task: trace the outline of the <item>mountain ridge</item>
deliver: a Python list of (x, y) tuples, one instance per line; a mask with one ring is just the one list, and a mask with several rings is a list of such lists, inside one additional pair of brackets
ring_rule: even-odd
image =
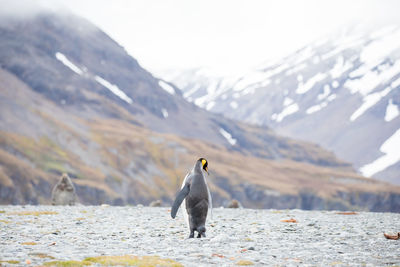
[[(190, 101), (207, 110), (238, 120), (261, 125), (267, 125), (281, 134), (294, 138), (315, 142), (332, 151), (341, 158), (350, 162), (365, 175), (372, 176), (398, 184), (399, 154), (388, 147), (398, 146), (399, 112), (400, 50), (396, 44), (400, 41), (400, 27), (395, 25), (381, 28), (377, 27), (360, 29), (356, 27), (345, 29), (340, 33), (310, 44), (280, 60), (273, 61), (258, 69), (233, 77), (216, 77), (204, 70), (200, 69), (162, 75), (166, 79), (176, 83), (183, 91), (183, 95)], [(382, 148), (386, 140), (391, 143)]]
[[(22, 204), (47, 204), (50, 199), (49, 194), (59, 175), (64, 172), (68, 173), (76, 186), (78, 196), (83, 204), (96, 204), (107, 203), (115, 205), (138, 204), (147, 204), (156, 199), (169, 203), (180, 186), (181, 180), (197, 158), (206, 155), (210, 163), (210, 170), (215, 179), (211, 179), (210, 183), (217, 206), (233, 198), (237, 198), (248, 207), (285, 207), (343, 209), (350, 208), (389, 211), (398, 209), (400, 189), (380, 182), (363, 178), (353, 172), (350, 165), (316, 145), (278, 136), (269, 128), (249, 125), (209, 113), (184, 100), (174, 85), (154, 77), (129, 56), (124, 49), (109, 37), (86, 21), (80, 25), (81, 19), (74, 16), (60, 17), (53, 14), (42, 14), (29, 20), (10, 21), (0, 18), (0, 76), (2, 81), (0, 91), (1, 110), (0, 115), (0, 199), (2, 203)], [(376, 202), (366, 203), (355, 195), (368, 195), (367, 199), (377, 199), (385, 205), (376, 206)], [(67, 23), (74, 27), (63, 27)]]

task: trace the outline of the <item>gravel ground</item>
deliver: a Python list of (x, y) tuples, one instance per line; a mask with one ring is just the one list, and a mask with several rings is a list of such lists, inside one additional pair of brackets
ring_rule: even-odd
[[(343, 215), (333, 211), (267, 210), (235, 209), (214, 209), (212, 219), (207, 222), (207, 237), (200, 239), (188, 239), (189, 231), (181, 213), (175, 220), (171, 219), (169, 208), (132, 207), (88, 206), (63, 207), (59, 206), (0, 206), (0, 256), (3, 266), (10, 266), (30, 264), (34, 266), (53, 260), (82, 260), (87, 257), (106, 255), (154, 255), (174, 260), (186, 266), (232, 266), (240, 264), (295, 266), (299, 265), (314, 266), (353, 265), (379, 266), (386, 265), (400, 265), (400, 240), (388, 240), (384, 238), (383, 232), (394, 234), (400, 231), (400, 214), (362, 212), (351, 215)], [(39, 214), (27, 215), (31, 212), (53, 212), (56, 214)], [(282, 222), (291, 218), (298, 222)], [(4, 261), (20, 261), (16, 265)]]

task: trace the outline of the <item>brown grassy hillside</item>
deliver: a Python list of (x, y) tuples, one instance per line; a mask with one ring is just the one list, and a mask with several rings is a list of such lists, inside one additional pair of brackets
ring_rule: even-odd
[[(317, 198), (328, 200), (344, 207), (353, 208), (361, 205), (341, 198), (342, 194), (364, 193), (379, 194), (400, 193), (399, 189), (383, 183), (360, 177), (349, 171), (319, 166), (287, 160), (268, 160), (228, 150), (223, 147), (197, 140), (181, 138), (171, 135), (158, 133), (118, 120), (99, 120), (86, 122), (94, 148), (89, 148), (87, 144), (75, 139), (70, 141), (76, 146), (80, 146), (89, 153), (83, 158), (66, 147), (61, 148), (47, 138), (33, 139), (10, 133), (0, 132), (0, 145), (3, 149), (0, 154), (2, 168), (0, 175), (2, 187), (13, 193), (2, 197), (3, 203), (36, 203), (49, 204), (51, 188), (56, 182), (57, 176), (63, 172), (68, 172), (76, 185), (79, 198), (83, 203), (90, 204), (110, 203), (115, 204), (133, 204), (142, 203), (146, 204), (155, 199), (163, 199), (165, 204), (169, 203), (179, 188), (184, 176), (198, 157), (205, 156), (209, 161), (210, 174), (208, 178), (214, 198), (214, 205), (221, 205), (232, 198), (239, 198), (246, 207), (269, 207), (271, 197), (282, 198), (294, 198), (306, 192)], [(292, 199), (293, 204), (301, 201)]]

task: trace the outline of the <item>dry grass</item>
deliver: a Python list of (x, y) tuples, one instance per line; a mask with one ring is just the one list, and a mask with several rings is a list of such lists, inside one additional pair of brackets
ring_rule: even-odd
[(33, 246), (38, 244), (35, 242), (24, 242), (20, 244), (23, 245), (30, 245)]
[(47, 259), (45, 258), (50, 259), (54, 259), (54, 257), (44, 253), (32, 253), (28, 255), (31, 255), (29, 256), (37, 257), (43, 259)]
[(2, 263), (13, 264), (18, 264), (21, 262), (14, 260), (0, 260), (0, 266), (2, 266)]
[(254, 263), (250, 261), (246, 260), (241, 260), (237, 262), (236, 265), (243, 266), (247, 266), (254, 265)]
[(18, 212), (11, 212), (7, 214), (11, 215), (26, 216), (33, 216), (50, 215), (56, 215), (60, 213), (53, 211), (20, 211)]
[(119, 265), (126, 266), (171, 266), (178, 267), (183, 265), (177, 262), (170, 259), (163, 259), (157, 256), (141, 256), (143, 257), (128, 255), (123, 256), (103, 256), (87, 258), (84, 260), (91, 262), (99, 264), (106, 266), (115, 266)]
[(53, 261), (44, 263), (45, 266), (75, 267), (86, 266), (94, 264), (104, 266), (129, 266), (150, 267), (155, 266), (176, 267), (180, 267), (184, 265), (170, 259), (163, 259), (157, 256), (141, 256), (125, 255), (123, 256), (105, 256), (93, 257), (87, 258), (82, 261)]
[(76, 261), (71, 260), (67, 261), (56, 261), (46, 262), (42, 265), (47, 266), (64, 267), (79, 267), (92, 265), (92, 263), (91, 262), (81, 261)]

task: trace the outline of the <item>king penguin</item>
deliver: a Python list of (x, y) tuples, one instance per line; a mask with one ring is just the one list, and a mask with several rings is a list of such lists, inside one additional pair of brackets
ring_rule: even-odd
[(202, 158), (197, 160), (192, 169), (185, 177), (180, 191), (177, 195), (171, 210), (171, 217), (175, 218), (178, 210), (184, 199), (185, 201), (183, 204), (187, 214), (183, 211), (185, 218), (190, 230), (189, 238), (194, 238), (194, 231), (198, 232), (197, 238), (205, 237), (206, 228), (205, 227), (206, 217), (207, 219), (208, 208), (212, 209), (212, 201), (211, 196), (204, 173), (208, 173), (208, 163), (206, 159)]

